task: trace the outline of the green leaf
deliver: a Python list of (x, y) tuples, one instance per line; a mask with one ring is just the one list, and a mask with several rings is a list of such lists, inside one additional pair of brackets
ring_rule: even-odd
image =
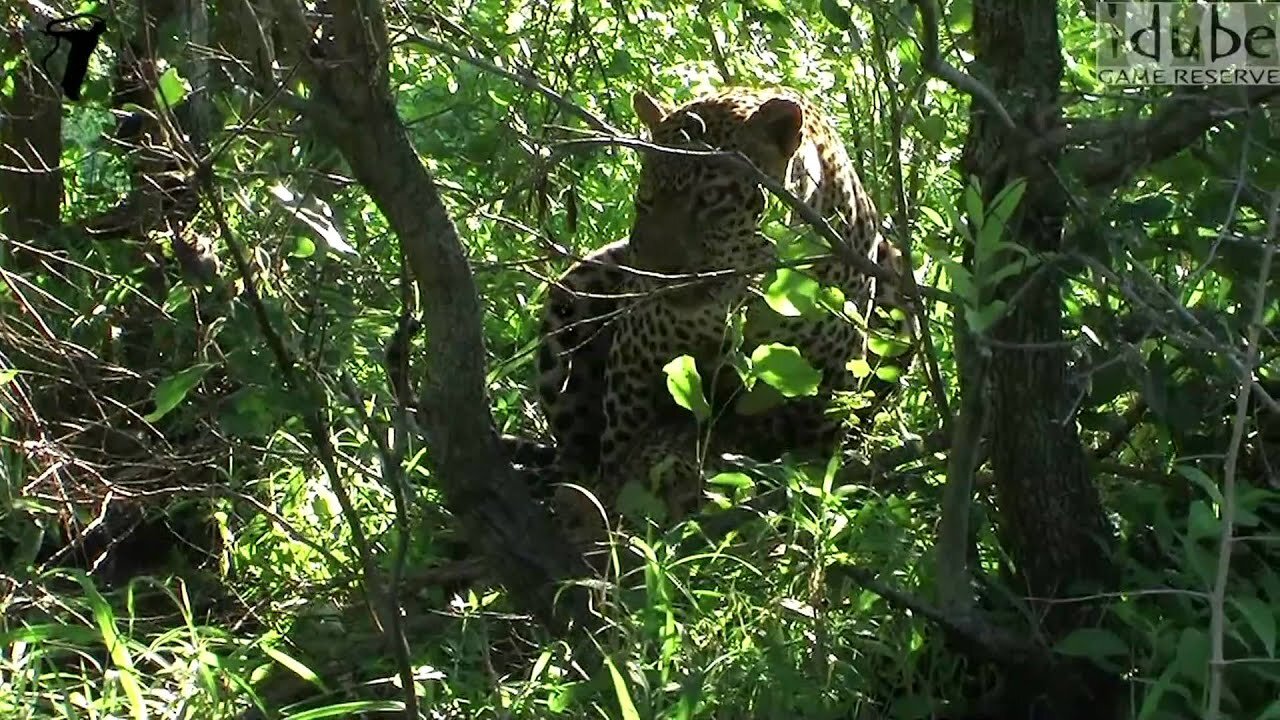
[(940, 115), (930, 115), (920, 119), (916, 127), (922, 137), (931, 142), (937, 144), (941, 144), (946, 138), (947, 128), (946, 119)]
[(923, 216), (938, 229), (945, 229), (950, 227), (947, 221), (935, 209), (925, 206), (918, 208)]
[(18, 376), (19, 371), (15, 369), (7, 369), (0, 372), (0, 387), (2, 387), (10, 382)]
[(316, 252), (316, 246), (314, 242), (308, 238), (302, 237), (298, 237), (295, 242), (295, 246), (293, 250), (290, 254), (292, 257), (303, 258), (311, 257)]
[(794, 317), (812, 313), (817, 309), (818, 297), (821, 287), (818, 282), (805, 274), (788, 268), (784, 268), (777, 271), (774, 279), (765, 290), (765, 300), (774, 311), (783, 316)]
[(177, 69), (171, 67), (160, 76), (156, 85), (157, 104), (161, 107), (173, 107), (181, 103), (190, 92), (190, 84), (178, 73)]
[(1017, 259), (1010, 262), (993, 272), (985, 274), (981, 279), (981, 284), (983, 288), (989, 288), (997, 286), (999, 283), (1010, 277), (1033, 267), (1036, 263), (1027, 261), (1022, 259)]
[(1217, 485), (1208, 475), (1198, 468), (1191, 465), (1174, 465), (1174, 471), (1196, 485), (1208, 495), (1215, 505), (1222, 507), (1223, 497)]
[(880, 380), (893, 383), (899, 381), (902, 375), (902, 368), (896, 365), (887, 364), (876, 367), (875, 376)]
[[(651, 519), (660, 524), (666, 523), (667, 509), (663, 501), (648, 488), (638, 481), (626, 482), (618, 493), (617, 504), (618, 510), (627, 518), (637, 521)], [(662, 470), (657, 468), (656, 472), (661, 476)], [(655, 472), (655, 468), (650, 468), (651, 472)]]
[(1269, 658), (1276, 658), (1276, 638), (1277, 632), (1276, 609), (1256, 597), (1246, 596), (1247, 597), (1231, 598), (1231, 602), (1236, 606), (1253, 632), (1260, 638)]
[(1217, 536), (1220, 532), (1220, 520), (1203, 500), (1194, 500), (1190, 506), (1188, 516), (1188, 534), (1191, 539), (1199, 539)]
[(1057, 643), (1055, 650), (1059, 653), (1070, 656), (1096, 659), (1107, 657), (1124, 656), (1129, 653), (1129, 648), (1116, 634), (1101, 628), (1079, 628)]
[(1178, 667), (1178, 673), (1181, 677), (1196, 681), (1203, 681), (1206, 673), (1210, 652), (1210, 643), (1206, 632), (1198, 628), (1186, 627), (1181, 634), (1172, 664)]
[(969, 220), (975, 229), (980, 232), (985, 219), (985, 214), (981, 195), (975, 178), (972, 184), (967, 187), (964, 193), (964, 201), (966, 213)]
[(743, 473), (739, 472), (727, 472), (720, 473), (708, 479), (707, 483), (713, 485), (719, 485), (737, 489), (747, 489), (753, 487), (755, 483), (750, 477)]
[(761, 380), (776, 389), (786, 397), (812, 396), (816, 394), (822, 377), (821, 372), (812, 367), (801, 355), (796, 347), (776, 343), (758, 346), (751, 355), (753, 374)]
[(1003, 314), (1007, 306), (1006, 302), (1002, 300), (996, 300), (979, 309), (965, 309), (964, 314), (967, 323), (972, 332), (980, 334), (993, 325)]
[(853, 374), (856, 379), (864, 379), (872, 374), (872, 368), (866, 359), (862, 358), (856, 358), (848, 363), (846, 367)]
[(838, 0), (822, 0), (820, 4), (822, 14), (830, 23), (838, 29), (847, 31), (851, 28), (852, 22), (851, 16), (848, 10), (843, 7)]
[(213, 364), (198, 364), (181, 371), (161, 381), (157, 386), (153, 394), (156, 410), (143, 418), (148, 422), (156, 422), (179, 405), (185, 398), (189, 391), (199, 383)]
[(111, 606), (101, 594), (91, 578), (82, 572), (76, 571), (74, 576), (81, 586), (92, 609), (95, 621), (103, 643), (118, 672), (119, 681), (133, 711), (133, 717), (137, 720), (145, 720), (147, 713), (142, 691), (127, 643), (127, 638), (121, 637), (116, 626), (116, 618)]
[(280, 650), (270, 645), (264, 644), (259, 646), (266, 655), (303, 680), (314, 685), (321, 690), (328, 690), (320, 676), (303, 662)]
[(1160, 700), (1169, 689), (1179, 690), (1182, 695), (1187, 696), (1186, 689), (1172, 683), (1175, 674), (1176, 666), (1170, 665), (1163, 671), (1158, 679), (1146, 692), (1138, 716), (1138, 720), (1146, 720), (1155, 716), (1160, 706)]
[(1020, 202), (1025, 192), (1026, 184), (1024, 179), (1019, 178), (1005, 187), (1001, 191), (992, 202), (987, 215), (988, 219), (997, 219), (1003, 224), (1007, 224)]
[(604, 661), (609, 671), (615, 694), (618, 700), (622, 720), (640, 720), (640, 716), (631, 700), (625, 679), (610, 657), (606, 654)]
[(323, 720), (329, 718), (347, 718), (365, 716), (365, 714), (404, 712), (404, 702), (397, 700), (357, 700), (332, 704), (288, 715), (289, 720)]
[(894, 337), (872, 334), (867, 337), (868, 344), (868, 348), (878, 357), (887, 359), (901, 356), (910, 350), (911, 346), (909, 343)]
[(694, 359), (688, 355), (683, 355), (674, 359), (664, 366), (663, 370), (667, 377), (667, 388), (673, 399), (682, 407), (692, 412), (700, 422), (710, 417), (711, 409), (704, 395), (702, 381)]

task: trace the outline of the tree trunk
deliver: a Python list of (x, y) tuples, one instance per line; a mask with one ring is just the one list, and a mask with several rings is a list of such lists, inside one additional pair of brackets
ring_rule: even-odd
[[(12, 96), (4, 102), (0, 130), (0, 207), (8, 208), (2, 218), (4, 234), (13, 242), (36, 243), (41, 237), (59, 226), (63, 186), (60, 164), (62, 147), (61, 134), (61, 92), (44, 79), (30, 61), (30, 54), (19, 41), (18, 48), (26, 57), (20, 59), (13, 77), (15, 84)], [(34, 260), (29, 253), (18, 252), (11, 245), (0, 256), (12, 251), (14, 261), (20, 269)]]
[[(1073, 414), (1074, 391), (1066, 380), (1067, 358), (1062, 342), (1062, 275), (1054, 268), (1046, 268), (1013, 278), (999, 287), (998, 296), (1006, 300), (1019, 293), (1005, 318), (987, 332), (1000, 343), (990, 348), (988, 381), (991, 460), (999, 506), (1000, 537), (1016, 563), (1017, 586), (1024, 591), (1049, 643), (1061, 638), (1075, 628), (1096, 623), (1096, 610), (1083, 603), (1046, 604), (1044, 599), (1085, 594), (1111, 588), (1115, 574), (1109, 551), (1113, 536), (1090, 475)], [(974, 0), (974, 31), (978, 78), (990, 86), (1016, 123), (1029, 131), (1053, 125), (1061, 111), (1057, 104), (1063, 70), (1055, 0)], [(1009, 224), (1006, 238), (1040, 254), (1059, 250), (1068, 196), (1051, 171), (1059, 159), (1054, 154), (1025, 158), (1025, 141), (977, 100), (971, 110), (971, 125), (962, 162), (964, 174), (979, 177), (987, 202), (1009, 181), (1024, 176), (1028, 185), (1021, 206)], [(1072, 705), (1094, 717), (1109, 717), (1104, 707), (1112, 703), (1110, 682), (1103, 681), (1084, 687), (1048, 691), (1054, 717), (1074, 717)]]
[(294, 52), (305, 58), (304, 72), (311, 81), (308, 118), (335, 145), (399, 239), (424, 301), (423, 321), (430, 350), (418, 408), (429, 446), (433, 478), (443, 489), (447, 505), (461, 521), (470, 541), (480, 548), (514, 599), (554, 626), (588, 621), (586, 592), (578, 586), (560, 591), (559, 582), (586, 574), (582, 558), (574, 553), (547, 514), (537, 506), (509, 463), (489, 411), (481, 305), (460, 238), (432, 178), (415, 151), (397, 112), (387, 80), (385, 53), (388, 40), (380, 3), (370, 0), (336, 3), (323, 41), (313, 41), (300, 7), (284, 1), (278, 5), (290, 13), (282, 27)]

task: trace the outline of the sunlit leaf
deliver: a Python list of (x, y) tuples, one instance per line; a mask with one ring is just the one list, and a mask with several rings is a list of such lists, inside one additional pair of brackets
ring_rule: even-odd
[(208, 370), (214, 366), (210, 364), (197, 364), (181, 371), (161, 381), (157, 386), (153, 394), (153, 399), (155, 403), (155, 410), (143, 418), (149, 422), (156, 422), (179, 405), (186, 397), (189, 392), (201, 381)]
[(812, 367), (801, 355), (797, 348), (777, 343), (773, 343), (757, 347), (751, 356), (753, 372), (759, 379), (778, 390), (783, 396), (792, 397), (815, 395), (822, 378), (821, 372)]
[(688, 355), (682, 355), (667, 363), (663, 369), (667, 379), (667, 388), (673, 399), (682, 407), (692, 412), (698, 420), (704, 420), (710, 417), (711, 410), (704, 394), (702, 380), (694, 359)]
[(161, 107), (173, 107), (181, 103), (189, 93), (191, 88), (187, 80), (180, 75), (176, 68), (170, 67), (157, 79), (156, 88), (157, 104)]

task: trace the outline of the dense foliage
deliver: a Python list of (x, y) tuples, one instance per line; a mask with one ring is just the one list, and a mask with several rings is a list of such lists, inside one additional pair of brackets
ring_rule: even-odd
[[(41, 73), (61, 73), (37, 5), (1, 9), (0, 307), (0, 715), (7, 717), (360, 717), (405, 711), (408, 674), (425, 717), (971, 717), (988, 705), (1069, 718), (1047, 676), (1087, 678), (1115, 696), (1118, 718), (1280, 718), (1280, 586), (1275, 439), (1277, 300), (1269, 286), (1280, 196), (1280, 125), (1270, 89), (1126, 89), (1102, 85), (1093, 64), (1094, 24), (1078, 3), (1022, 2), (1054, 13), (1063, 74), (1054, 106), (1016, 109), (1018, 83), (991, 44), (995, 0), (947, 2), (933, 49), (925, 31), (934, 3), (752, 0), (745, 2), (406, 2), (380, 8), (385, 24), (341, 25), (358, 2), (323, 4), (307, 20), (339, 39), (327, 46), (290, 26), (302, 3), (213, 1), (57, 8), (104, 15), (110, 28), (93, 54), (80, 102), (66, 101)], [(583, 254), (628, 234), (639, 154), (631, 147), (564, 143), (600, 133), (583, 115), (638, 135), (629, 97), (642, 89), (675, 104), (724, 84), (791, 85), (819, 102), (836, 123), (897, 247), (912, 254), (928, 339), (893, 400), (829, 465), (763, 464), (711, 478), (707, 513), (675, 527), (617, 538), (626, 574), (587, 583), (597, 624), (591, 637), (548, 624), (497, 563), (479, 563), (463, 479), (441, 477), (442, 424), (473, 409), (429, 407), (440, 328), (391, 343), (405, 316), (451, 304), (460, 287), (424, 283), (369, 172), (398, 170), (397, 157), (351, 157), (357, 139), (333, 136), (336, 89), (320, 79), (352, 37), (372, 37), (401, 125), (456, 225), (482, 311), (488, 410), (500, 433), (545, 437), (533, 390), (539, 315), (548, 282)], [(1068, 551), (1027, 507), (1066, 526), (1092, 527), (1072, 486), (1047, 477), (1061, 465), (1010, 398), (1053, 419), (1054, 447), (1077, 461), (1106, 532)], [(991, 110), (939, 74), (929, 50), (1002, 96), (1032, 142), (1056, 146), (1042, 163), (1010, 139), (991, 145)], [(410, 420), (388, 345), (428, 411)], [(1063, 227), (1055, 248), (1023, 239), (1047, 224), (1055, 201)], [(1037, 66), (1043, 37), (1028, 29), (1025, 67)], [(1048, 385), (1009, 386), (1016, 365)], [(787, 237), (775, 207), (766, 232)], [(1061, 296), (1032, 290), (1053, 277)], [(373, 122), (353, 130), (382, 138)]]

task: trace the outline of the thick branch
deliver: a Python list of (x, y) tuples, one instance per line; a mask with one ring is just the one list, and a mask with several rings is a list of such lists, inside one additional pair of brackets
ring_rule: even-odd
[(1080, 149), (1068, 152), (1066, 159), (1069, 165), (1073, 160), (1081, 165), (1077, 175), (1086, 186), (1114, 186), (1124, 182), (1143, 168), (1178, 153), (1199, 139), (1209, 130), (1227, 118), (1269, 101), (1280, 95), (1280, 86), (1258, 86), (1246, 88), (1231, 87), (1206, 91), (1175, 93), (1159, 105), (1149, 118), (1143, 120), (1117, 119), (1101, 124), (1092, 124), (1063, 132), (1059, 145), (1072, 145), (1089, 138), (1102, 138)]
[(429, 445), (433, 475), (443, 488), (450, 508), (460, 519), (470, 540), (482, 550), (515, 599), (554, 625), (581, 616), (586, 606), (576, 592), (569, 597), (568, 614), (553, 613), (557, 581), (569, 578), (582, 569), (544, 512), (533, 503), (506, 460), (488, 407), (481, 305), (461, 241), (433, 180), (417, 156), (387, 88), (381, 50), (387, 45), (379, 3), (368, 0), (337, 2), (325, 44), (309, 47), (309, 35), (296, 2), (280, 0), (288, 37), (296, 43), (314, 90), (308, 112), (317, 127), (335, 144), (398, 238), (425, 302), (423, 319), (430, 350), (419, 413)]

